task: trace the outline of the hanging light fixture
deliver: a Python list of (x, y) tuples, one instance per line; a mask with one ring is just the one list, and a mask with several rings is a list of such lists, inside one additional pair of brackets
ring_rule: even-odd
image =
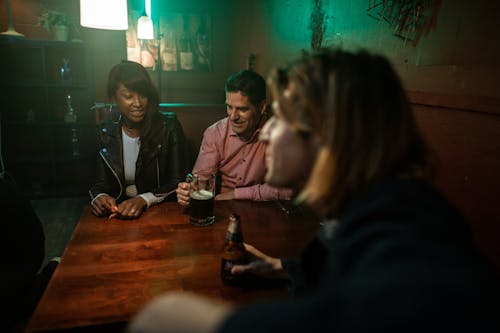
[(80, 24), (84, 27), (111, 30), (128, 30), (128, 19), (127, 0), (80, 0)]
[(138, 26), (137, 31), (139, 40), (140, 39), (150, 40), (154, 39), (153, 27), (153, 23), (150, 17), (146, 15), (143, 15), (139, 18), (138, 22)]
[(138, 18), (137, 29), (137, 35), (139, 39), (150, 40), (154, 39), (153, 20), (152, 22), (151, 15), (151, 1), (149, 0), (145, 0), (145, 9), (143, 13), (139, 19)]

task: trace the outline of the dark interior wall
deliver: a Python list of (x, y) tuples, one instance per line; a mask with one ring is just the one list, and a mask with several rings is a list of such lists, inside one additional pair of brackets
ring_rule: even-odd
[(449, 95), (425, 93), (411, 93), (409, 97), (412, 101), (417, 121), (423, 133), (436, 153), (438, 165), (436, 177), (436, 185), (456, 206), (468, 220), (477, 243), (482, 251), (491, 259), (500, 273), (500, 209), (499, 205), (500, 191), (500, 126), (500, 100), (490, 99), (486, 100), (465, 96), (458, 97)]
[[(394, 35), (394, 27), (367, 14), (368, 0), (349, 0), (319, 1), (324, 15), (324, 27), (323, 46), (339, 46), (349, 50), (365, 49), (386, 55), (399, 73), (413, 103), (416, 117), (424, 135), (437, 154), (439, 163), (437, 172), (436, 185), (445, 195), (468, 219), (478, 244), (500, 271), (500, 191), (500, 90), (497, 85), (500, 74), (500, 39), (497, 34), (497, 17), (500, 12), (500, 3), (495, 1), (446, 0), (430, 2), (434, 6), (425, 11), (425, 15), (432, 18), (429, 29), (415, 42)], [(247, 2), (240, 7), (246, 18), (240, 17), (242, 24), (234, 24), (235, 34), (246, 38), (234, 39), (234, 50), (233, 65), (250, 52), (256, 53), (256, 69), (262, 73), (268, 73), (273, 66), (284, 63), (300, 54), (301, 50), (310, 50), (313, 33), (311, 26), (311, 16), (318, 1), (284, 0), (263, 0)], [(249, 25), (248, 17), (253, 19)]]
[[(274, 66), (299, 56), (301, 50), (311, 50), (311, 40), (313, 31), (311, 27), (311, 16), (315, 13), (323, 14), (323, 26), (324, 30), (322, 46), (338, 46), (350, 50), (365, 49), (386, 55), (398, 70), (408, 91), (425, 91), (452, 94), (480, 95), (500, 98), (500, 91), (496, 83), (500, 73), (500, 39), (497, 33), (498, 14), (500, 10), (500, 3), (496, 1), (439, 0), (431, 1), (422, 16), (427, 28), (422, 28), (419, 38), (414, 41), (395, 36), (395, 26), (368, 14), (368, 5), (378, 1), (358, 0), (307, 0), (261, 0), (246, 2), (239, 6), (238, 17), (233, 26), (236, 35), (244, 37), (234, 39), (233, 45), (234, 49), (233, 65), (239, 63), (250, 51), (256, 54), (257, 70), (265, 74)], [(315, 6), (319, 1), (321, 10), (315, 12)], [(370, 12), (376, 15), (381, 9)]]
[[(435, 21), (431, 29), (415, 44), (394, 36), (392, 27), (367, 15), (368, 0), (350, 0), (328, 1), (322, 0), (322, 6), (325, 16), (324, 46), (341, 46), (348, 49), (363, 48), (386, 54), (391, 59), (401, 75), (408, 90), (486, 96), (500, 98), (500, 91), (497, 87), (497, 79), (500, 75), (500, 45), (496, 27), (500, 3), (493, 1), (440, 0), (437, 8)], [(157, 12), (168, 11), (191, 11), (208, 13), (213, 16), (213, 33), (214, 71), (209, 73), (162, 73), (162, 102), (196, 102), (215, 103), (223, 101), (223, 85), (225, 77), (232, 71), (244, 67), (249, 53), (256, 54), (256, 70), (266, 76), (271, 67), (298, 56), (302, 49), (309, 50), (311, 38), (310, 19), (314, 1), (290, 0), (274, 0), (240, 1), (219, 0), (207, 1), (199, 0), (167, 1), (153, 0), (153, 7), (158, 6)], [(126, 56), (125, 37), (123, 32), (108, 31), (82, 28), (82, 38), (92, 49), (94, 56), (96, 99), (105, 100), (103, 85), (108, 71), (112, 65)], [(78, 21), (79, 9), (79, 0), (12, 0), (12, 6), (15, 28), (31, 39), (51, 39), (50, 34), (37, 25), (38, 16), (43, 6), (65, 10), (73, 18)], [(7, 30), (6, 1), (2, 1), (0, 8), (0, 30)], [(129, 0), (129, 8), (137, 10), (142, 6), (142, 0)]]
[(187, 106), (189, 107), (172, 107), (166, 108), (170, 111), (174, 111), (176, 113), (177, 117), (183, 126), (184, 132), (190, 146), (190, 153), (191, 163), (194, 165), (199, 149), (203, 134), (205, 129), (216, 121), (225, 117), (226, 113), (224, 108), (219, 106), (199, 106), (193, 107)]

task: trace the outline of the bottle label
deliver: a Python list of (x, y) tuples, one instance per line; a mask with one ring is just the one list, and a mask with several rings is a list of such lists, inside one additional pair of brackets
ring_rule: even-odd
[(193, 68), (193, 54), (190, 52), (180, 52), (180, 65), (181, 69), (186, 70), (192, 70)]

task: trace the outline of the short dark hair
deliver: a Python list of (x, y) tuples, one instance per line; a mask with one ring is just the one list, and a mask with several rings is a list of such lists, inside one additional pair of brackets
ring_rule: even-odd
[(155, 108), (159, 103), (159, 94), (150, 77), (146, 69), (141, 64), (131, 61), (123, 60), (114, 66), (110, 71), (108, 77), (107, 93), (109, 98), (113, 97), (121, 84), (130, 90), (134, 91), (141, 94), (149, 99), (149, 103)]
[(111, 69), (108, 76), (108, 84), (107, 89), (108, 97), (112, 98), (116, 93), (122, 83), (127, 89), (140, 94), (148, 98), (147, 109), (143, 122), (143, 129), (141, 133), (141, 142), (152, 149), (159, 143), (152, 141), (153, 133), (158, 117), (159, 97), (158, 91), (154, 85), (150, 76), (146, 69), (139, 63), (132, 61), (123, 60)]
[(264, 78), (259, 74), (253, 71), (247, 70), (241, 70), (234, 73), (229, 76), (226, 82), (225, 88), (225, 92), (240, 92), (244, 95), (248, 97), (251, 104), (255, 106), (259, 106), (259, 104), (266, 100), (266, 82)]

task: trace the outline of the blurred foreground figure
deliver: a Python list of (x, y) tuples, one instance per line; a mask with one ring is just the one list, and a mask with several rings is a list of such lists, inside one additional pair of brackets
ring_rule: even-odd
[(2, 226), (4, 233), (4, 238), (1, 244), (1, 256), (4, 267), (0, 281), (2, 300), (0, 306), (2, 319), (0, 327), (7, 332), (21, 330), (26, 321), (31, 315), (39, 301), (51, 277), (59, 262), (59, 258), (53, 258), (42, 268), (45, 254), (45, 235), (42, 224), (31, 204), (30, 200), (21, 193), (14, 181), (5, 175), (0, 175), (0, 209), (4, 215)]
[(232, 274), (250, 272), (267, 277), (291, 279), (296, 291), (293, 300), (266, 302), (238, 307), (187, 293), (172, 293), (160, 296), (145, 307), (131, 322), (128, 332), (337, 332), (449, 332), (500, 331), (498, 313), (500, 298), (497, 276), (476, 249), (464, 219), (432, 186), (432, 169), (428, 150), (418, 130), (400, 81), (389, 62), (383, 57), (365, 52), (351, 53), (338, 50), (324, 50), (319, 53), (304, 57), (284, 69), (275, 69), (267, 80), (274, 97), (274, 115), (262, 132), (260, 139), (268, 143), (266, 181), (273, 186), (293, 186), (302, 188), (298, 200), (314, 209), (324, 220), (316, 238), (304, 249), (302, 257), (298, 260), (273, 258), (247, 244), (245, 249), (257, 258), (248, 265), (232, 267)]

